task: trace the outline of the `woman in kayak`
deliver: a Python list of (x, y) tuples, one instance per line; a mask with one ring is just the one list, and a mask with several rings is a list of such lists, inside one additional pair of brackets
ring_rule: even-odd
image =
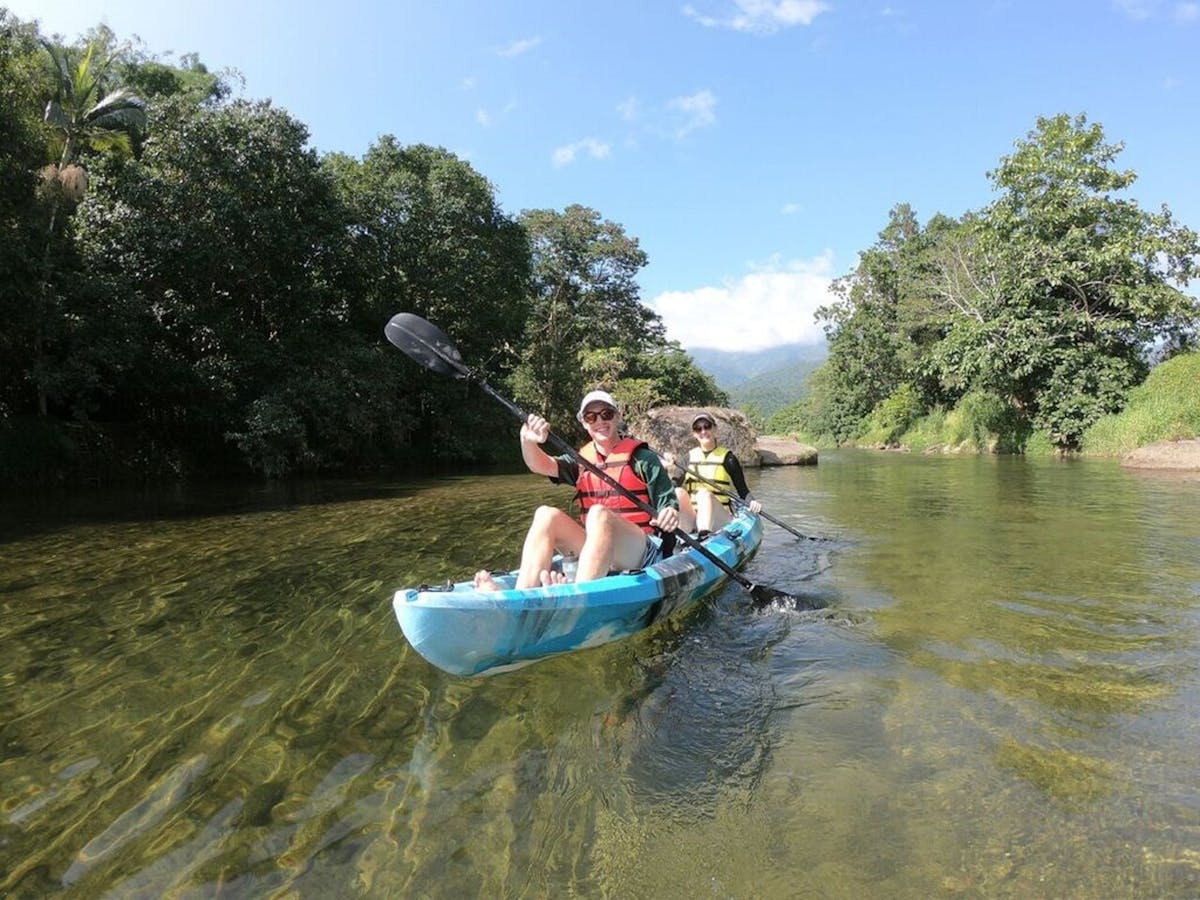
[[(652, 534), (656, 528), (670, 535), (679, 525), (678, 501), (674, 486), (659, 457), (645, 443), (621, 434), (621, 417), (612, 396), (598, 389), (585, 395), (576, 416), (592, 439), (578, 452), (657, 512), (653, 518), (625, 495), (581, 465), (573, 454), (551, 456), (542, 449), (551, 429), (546, 419), (531, 414), (520, 429), (521, 454), (531, 472), (574, 487), (582, 509), (579, 522), (558, 507), (539, 506), (525, 538), (516, 585), (518, 589), (565, 582), (565, 576), (550, 569), (554, 551), (579, 556), (575, 581), (582, 582), (608, 575), (609, 571), (646, 568), (662, 558), (661, 540)], [(483, 569), (475, 574), (475, 586), (481, 589), (499, 589), (491, 574)]]
[[(740, 461), (733, 452), (718, 444), (715, 419), (707, 413), (700, 413), (692, 419), (692, 430), (699, 444), (691, 450), (682, 477), (678, 497), (680, 508), (680, 524), (683, 529), (704, 536), (725, 526), (732, 520), (732, 504), (735, 496), (745, 501), (750, 512), (757, 514), (761, 509), (761, 503), (754, 499), (746, 484)], [(672, 454), (664, 454), (663, 461), (669, 468), (676, 464)]]

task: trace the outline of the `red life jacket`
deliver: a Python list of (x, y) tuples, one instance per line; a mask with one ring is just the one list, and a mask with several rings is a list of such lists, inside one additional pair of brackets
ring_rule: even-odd
[[(600, 505), (610, 508), (648, 533), (653, 530), (649, 523), (652, 516), (637, 506), (633, 502), (602, 479), (581, 465), (576, 486), (581, 508), (580, 520), (585, 521), (587, 512), (593, 505)], [(626, 436), (617, 443), (607, 457), (601, 458), (594, 442), (590, 442), (579, 451), (581, 457), (592, 463), (649, 506), (650, 498), (647, 484), (635, 473), (631, 464), (634, 451), (647, 444)]]

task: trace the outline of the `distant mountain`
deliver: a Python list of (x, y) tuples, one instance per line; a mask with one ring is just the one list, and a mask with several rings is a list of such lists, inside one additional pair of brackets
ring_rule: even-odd
[(732, 405), (736, 408), (755, 407), (766, 417), (798, 400), (802, 394), (804, 381), (827, 357), (826, 345), (789, 344), (758, 351), (741, 352), (702, 348), (688, 351), (698, 366), (712, 376), (720, 388), (730, 395)]
[(728, 392), (737, 386), (767, 372), (794, 364), (815, 361), (819, 364), (828, 354), (823, 342), (817, 345), (805, 344), (788, 344), (757, 351), (727, 351), (714, 348), (695, 348), (687, 351), (699, 367), (712, 376), (720, 388)]
[(727, 391), (734, 407), (744, 410), (754, 406), (766, 419), (778, 411), (796, 402), (803, 396), (807, 377), (820, 365), (821, 361), (810, 360), (785, 366), (766, 372)]

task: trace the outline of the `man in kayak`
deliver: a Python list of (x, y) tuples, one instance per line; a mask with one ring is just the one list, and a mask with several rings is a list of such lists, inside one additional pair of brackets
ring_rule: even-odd
[[(673, 484), (659, 457), (645, 443), (621, 434), (621, 416), (610, 393), (598, 389), (584, 396), (576, 416), (592, 439), (578, 452), (657, 512), (653, 517), (619, 491), (581, 465), (573, 455), (550, 456), (541, 447), (551, 432), (547, 420), (531, 414), (520, 429), (521, 454), (531, 472), (549, 477), (552, 482), (574, 485), (582, 510), (580, 522), (558, 507), (539, 506), (526, 536), (516, 585), (518, 589), (565, 582), (565, 576), (550, 569), (554, 551), (579, 556), (575, 580), (581, 582), (603, 577), (611, 571), (646, 568), (662, 558), (661, 540), (651, 533), (656, 528), (669, 535), (679, 524), (678, 501)], [(475, 585), (482, 589), (499, 589), (489, 572), (482, 570), (475, 575)]]
[[(701, 537), (722, 528), (731, 521), (734, 495), (743, 500), (751, 512), (757, 514), (761, 509), (761, 503), (754, 499), (746, 484), (744, 473), (736, 455), (725, 447), (718, 444), (715, 418), (707, 413), (700, 413), (692, 419), (692, 431), (699, 445), (691, 449), (681, 481), (682, 486), (678, 492), (681, 527), (690, 532), (696, 531)], [(672, 454), (664, 454), (662, 458), (669, 469), (676, 464)]]

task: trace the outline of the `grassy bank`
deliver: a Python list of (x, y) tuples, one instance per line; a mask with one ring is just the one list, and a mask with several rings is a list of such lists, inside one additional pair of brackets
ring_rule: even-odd
[(1152, 370), (1145, 382), (1131, 392), (1128, 404), (1121, 413), (1102, 418), (1085, 432), (1083, 441), (1085, 455), (1122, 455), (1147, 444), (1165, 440), (1176, 440), (1200, 436), (1200, 351), (1175, 357)]

